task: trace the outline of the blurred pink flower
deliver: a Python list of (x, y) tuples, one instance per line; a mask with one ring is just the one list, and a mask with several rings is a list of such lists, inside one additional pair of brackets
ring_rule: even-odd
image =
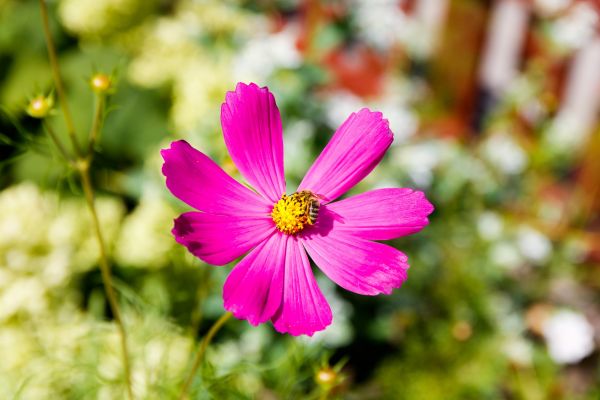
[(389, 294), (407, 279), (407, 256), (394, 248), (374, 241), (391, 239), (417, 232), (427, 225), (433, 207), (422, 192), (398, 188), (378, 189), (333, 202), (367, 176), (380, 161), (394, 137), (381, 113), (363, 109), (353, 114), (340, 126), (307, 173), (294, 195), (287, 195), (283, 166), (283, 140), (280, 116), (274, 97), (267, 88), (239, 83), (234, 92), (228, 92), (221, 110), (221, 119), (225, 142), (233, 161), (242, 175), (256, 191), (251, 190), (228, 176), (215, 162), (183, 141), (176, 141), (161, 152), (164, 159), (163, 170), (168, 188), (177, 197), (201, 212), (187, 212), (177, 218), (172, 232), (178, 242), (207, 264), (224, 265), (249, 252), (233, 269), (226, 280), (223, 291), (224, 307), (240, 319), (247, 319), (253, 326), (271, 320), (277, 332), (310, 335), (327, 327), (332, 322), (332, 312), (314, 278), (307, 254), (328, 277), (345, 289), (363, 295)]

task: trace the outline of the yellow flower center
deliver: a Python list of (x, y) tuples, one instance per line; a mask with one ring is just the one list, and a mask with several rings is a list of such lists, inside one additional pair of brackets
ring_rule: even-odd
[(313, 225), (315, 222), (315, 207), (318, 212), (318, 201), (315, 196), (309, 191), (300, 191), (289, 196), (284, 194), (278, 202), (274, 206), (271, 215), (275, 223), (278, 230), (289, 235), (293, 235), (303, 230), (306, 225)]

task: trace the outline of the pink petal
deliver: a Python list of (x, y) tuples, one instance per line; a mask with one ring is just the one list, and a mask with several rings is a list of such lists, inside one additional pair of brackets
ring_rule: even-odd
[(161, 154), (164, 160), (162, 171), (166, 178), (166, 185), (175, 196), (189, 205), (199, 210), (215, 214), (232, 215), (249, 215), (262, 216), (270, 214), (273, 205), (262, 198), (257, 194), (242, 185), (229, 176), (215, 163), (205, 155), (194, 148), (184, 141), (176, 141), (171, 143), (170, 148), (161, 150)]
[(190, 252), (205, 262), (214, 265), (223, 265), (229, 263), (272, 235), (275, 231), (274, 223), (270, 217), (216, 215), (198, 212), (189, 212), (183, 214), (175, 220), (175, 224), (172, 232), (178, 243), (187, 247)]
[(337, 130), (323, 151), (316, 160), (307, 173), (300, 185), (298, 190), (309, 190), (324, 197), (327, 201), (331, 201), (343, 194), (367, 176), (381, 160), (385, 152), (392, 142), (393, 135), (389, 128), (389, 122), (378, 112), (372, 112), (368, 109), (364, 108), (357, 113), (353, 113)]
[(325, 329), (332, 321), (332, 314), (329, 305), (321, 292), (313, 275), (309, 261), (304, 249), (296, 237), (290, 237), (287, 244), (285, 271), (285, 280), (283, 292), (283, 303), (273, 318), (273, 323), (276, 330), (282, 333), (288, 333), (292, 335), (307, 335), (311, 336), (317, 331)]
[[(429, 223), (427, 216), (434, 210), (433, 205), (427, 200), (423, 192), (405, 188), (391, 188), (374, 190), (357, 195), (323, 206), (335, 216), (334, 221), (335, 229), (370, 240), (388, 240), (418, 232)], [(328, 215), (326, 210), (322, 215)]]
[(281, 234), (274, 234), (267, 240), (261, 243), (244, 258), (230, 273), (225, 283), (223, 291), (224, 307), (233, 313), (236, 318), (246, 319), (253, 325), (257, 325), (270, 319), (278, 309), (282, 302), (286, 256), (286, 247), (289, 236)]
[(283, 144), (282, 129), (279, 111), (274, 98), (267, 88), (259, 88), (254, 82), (249, 85), (238, 83), (235, 92), (228, 92), (221, 108), (221, 121), (225, 142), (232, 159), (242, 175), (262, 195), (273, 202), (277, 201), (286, 190), (283, 166)]
[(301, 240), (309, 255), (317, 265), (329, 278), (342, 287), (350, 291), (364, 295), (391, 294), (392, 289), (400, 287), (407, 277), (407, 257), (401, 252), (390, 246), (352, 236), (345, 232), (332, 229), (325, 236), (315, 232), (302, 236)]

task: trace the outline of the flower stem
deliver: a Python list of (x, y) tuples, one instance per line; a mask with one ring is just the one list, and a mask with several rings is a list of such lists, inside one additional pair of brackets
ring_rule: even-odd
[(73, 166), (73, 161), (67, 152), (52, 128), (48, 122), (44, 121), (43, 122), (43, 126), (46, 131), (57, 148), (66, 161), (70, 164), (69, 165)]
[(81, 150), (77, 140), (74, 124), (71, 115), (61, 77), (56, 51), (50, 30), (48, 12), (46, 4), (46, 0), (39, 0), (40, 4), (43, 27), (51, 69), (58, 96), (63, 112), (67, 126), (67, 130), (76, 154), (81, 156)]
[(98, 94), (96, 97), (96, 106), (91, 128), (88, 149), (88, 157), (92, 157), (102, 122), (103, 116), (106, 97), (104, 94)]
[(194, 362), (191, 369), (189, 374), (183, 386), (179, 396), (179, 400), (182, 400), (186, 398), (194, 378), (203, 358), (203, 356), (209, 344), (214, 336), (231, 316), (232, 316), (232, 312), (226, 312), (213, 324), (206, 335), (201, 342), (200, 347), (195, 357)]
[(328, 389), (323, 389), (320, 396), (319, 395), (319, 400), (326, 400), (328, 399), (330, 390)]
[[(39, 0), (44, 32), (53, 78), (67, 127), (67, 131), (74, 150), (76, 160), (73, 164), (79, 173), (86, 201), (91, 217), (96, 238), (98, 243), (100, 255), (99, 262), (103, 284), (110, 308), (119, 330), (123, 359), (123, 364), (128, 398), (133, 399), (126, 332), (116, 295), (113, 286), (112, 277), (105, 243), (99, 221), (94, 199), (94, 191), (90, 177), (90, 169), (93, 156), (93, 148), (101, 125), (105, 100), (103, 95), (98, 99), (90, 134), (89, 153), (84, 155), (77, 139), (74, 125), (68, 105), (67, 99), (61, 77), (56, 51), (50, 30), (47, 6), (45, 0)], [(56, 143), (61, 153), (68, 155), (61, 145), (52, 131), (47, 128), (51, 137)]]
[(103, 284), (110, 307), (120, 333), (120, 339), (123, 356), (123, 364), (126, 381), (127, 390), (129, 399), (133, 399), (133, 395), (131, 385), (131, 377), (129, 364), (128, 351), (126, 336), (126, 332), (113, 286), (111, 272), (108, 260), (106, 248), (94, 200), (94, 193), (90, 177), (88, 161), (84, 161), (79, 164), (78, 168), (88, 208), (92, 217), (92, 221), (100, 252), (100, 257), (99, 261)]

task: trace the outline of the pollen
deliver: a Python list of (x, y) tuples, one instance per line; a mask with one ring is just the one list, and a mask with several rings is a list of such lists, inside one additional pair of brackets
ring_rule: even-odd
[(313, 222), (310, 218), (309, 213), (310, 197), (306, 193), (308, 192), (298, 192), (288, 196), (285, 193), (278, 202), (274, 206), (271, 214), (272, 218), (275, 223), (278, 230), (289, 235), (295, 235), (304, 229), (308, 225), (312, 225)]

